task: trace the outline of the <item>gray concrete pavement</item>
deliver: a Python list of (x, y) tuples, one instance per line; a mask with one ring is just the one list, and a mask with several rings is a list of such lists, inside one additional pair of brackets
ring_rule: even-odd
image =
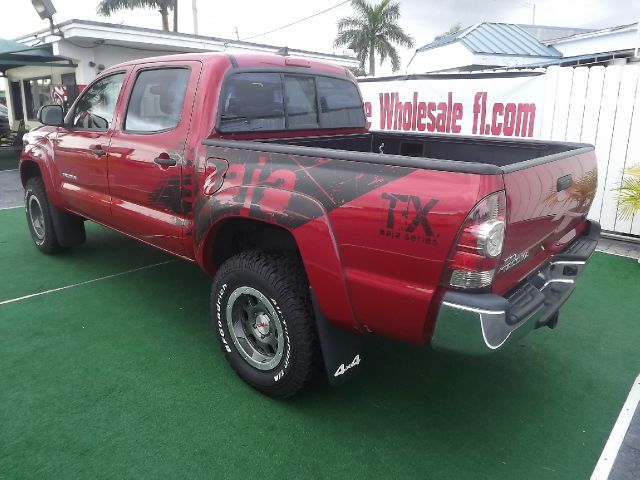
[(601, 238), (598, 244), (597, 251), (605, 253), (627, 257), (640, 260), (640, 243), (636, 242), (615, 239)]
[(9, 170), (7, 171), (0, 171), (0, 209), (20, 206), (23, 204), (23, 189), (19, 177), (18, 170)]

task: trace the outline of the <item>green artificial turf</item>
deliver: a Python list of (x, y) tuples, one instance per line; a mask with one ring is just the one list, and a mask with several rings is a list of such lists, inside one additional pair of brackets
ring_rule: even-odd
[[(367, 337), (363, 374), (351, 383), (334, 390), (322, 382), (299, 397), (285, 401), (270, 400), (244, 385), (227, 366), (208, 320), (208, 279), (196, 266), (180, 261), (0, 306), (0, 478), (277, 478), (584, 479), (590, 475), (632, 383), (640, 369), (640, 329), (638, 324), (640, 265), (628, 259), (596, 254), (562, 313), (557, 330), (536, 330), (512, 349), (487, 357), (465, 357), (441, 354), (374, 337)], [(30, 243), (21, 210), (0, 211), (0, 298), (6, 299), (164, 260), (165, 255), (96, 226), (88, 229), (88, 244), (53, 258), (38, 253)]]
[(16, 169), (18, 168), (19, 156), (19, 152), (3, 150), (0, 150), (0, 171)]

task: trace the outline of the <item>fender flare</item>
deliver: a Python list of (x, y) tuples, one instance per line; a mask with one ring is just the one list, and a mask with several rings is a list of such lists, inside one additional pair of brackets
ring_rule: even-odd
[(284, 228), (293, 236), (301, 256), (311, 286), (320, 308), (325, 317), (333, 323), (352, 330), (359, 329), (350, 300), (340, 253), (326, 210), (318, 201), (306, 195), (297, 192), (270, 187), (252, 186), (239, 186), (223, 190), (210, 197), (202, 197), (196, 204), (194, 214), (194, 240), (196, 262), (205, 269), (206, 248), (211, 248), (218, 227), (223, 220), (230, 218), (245, 218), (260, 221)]
[(40, 141), (27, 145), (20, 156), (19, 171), (21, 182), (24, 188), (26, 185), (26, 166), (29, 161), (35, 163), (39, 170), (44, 183), (46, 191), (50, 201), (55, 207), (59, 208), (63, 207), (52, 177), (52, 173), (50, 169), (52, 165), (50, 161), (51, 155), (51, 144), (47, 139), (46, 143)]

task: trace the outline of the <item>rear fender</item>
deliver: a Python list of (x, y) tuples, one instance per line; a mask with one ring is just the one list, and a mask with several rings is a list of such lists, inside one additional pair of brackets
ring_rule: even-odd
[(248, 218), (272, 224), (284, 228), (292, 234), (298, 247), (307, 275), (322, 313), (333, 323), (352, 329), (357, 328), (343, 272), (343, 266), (327, 213), (322, 205), (312, 198), (300, 193), (269, 187), (247, 186), (249, 187), (234, 187), (221, 191), (210, 197), (203, 197), (196, 203), (194, 219), (194, 239), (196, 258), (199, 265), (207, 271), (207, 252), (213, 245), (216, 232), (221, 221), (231, 217)]

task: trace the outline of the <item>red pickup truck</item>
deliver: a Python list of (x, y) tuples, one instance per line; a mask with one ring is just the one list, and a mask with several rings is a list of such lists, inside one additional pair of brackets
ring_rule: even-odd
[(556, 325), (560, 306), (566, 301), (597, 243), (600, 225), (586, 219), (596, 186), (596, 161), (592, 147), (584, 144), (368, 132), (357, 82), (347, 69), (286, 56), (209, 54), (187, 54), (146, 59), (110, 67), (89, 85), (65, 115), (58, 105), (43, 106), (38, 115), (42, 126), (26, 135), (20, 166), (28, 225), (37, 248), (49, 254), (85, 241), (84, 221), (94, 221), (195, 263), (212, 275), (211, 317), (222, 348), (231, 366), (247, 383), (270, 396), (285, 397), (297, 393), (322, 367), (333, 384), (351, 376), (364, 361), (357, 333), (373, 333), (454, 352), (481, 353), (502, 349), (536, 327)]

